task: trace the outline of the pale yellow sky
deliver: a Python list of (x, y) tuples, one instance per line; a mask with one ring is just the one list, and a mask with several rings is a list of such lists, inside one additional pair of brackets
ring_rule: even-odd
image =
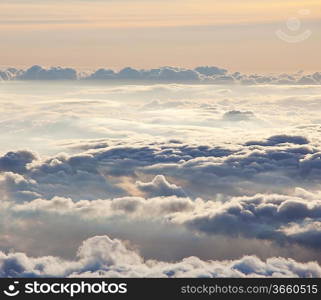
[[(321, 0), (309, 0), (300, 1), (250, 0), (104, 0), (0, 0), (0, 13), (1, 65), (24, 67), (34, 64), (49, 65), (66, 65), (86, 69), (101, 67), (121, 68), (128, 65), (140, 68), (147, 68), (165, 65), (173, 65), (187, 67), (194, 67), (198, 65), (216, 65), (245, 72), (269, 72), (307, 70), (305, 71), (321, 70), (321, 61), (318, 56), (321, 51)], [(278, 38), (275, 32), (280, 29), (288, 36), (300, 39), (308, 30), (311, 36), (298, 43), (289, 43)], [(292, 29), (285, 23), (292, 17)]]

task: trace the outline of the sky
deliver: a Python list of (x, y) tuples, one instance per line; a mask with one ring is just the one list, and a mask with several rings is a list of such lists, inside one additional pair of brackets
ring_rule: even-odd
[[(279, 1), (229, 0), (225, 1), (211, 0), (155, 0), (151, 1), (143, 0), (109, 0), (105, 1), (69, 0), (65, 1), (43, 0), (2, 0), (0, 6), (1, 66), (27, 67), (36, 64), (47, 66), (68, 66), (89, 70), (100, 67), (107, 67), (118, 69), (127, 66), (139, 68), (148, 68), (171, 65), (190, 68), (201, 65), (217, 65), (232, 70), (246, 72), (264, 72), (320, 71), (321, 67), (319, 56), (321, 49), (321, 35), (320, 30), (321, 2), (316, 0), (292, 1)], [(300, 42), (290, 43), (278, 37), (276, 33), (278, 30)]]

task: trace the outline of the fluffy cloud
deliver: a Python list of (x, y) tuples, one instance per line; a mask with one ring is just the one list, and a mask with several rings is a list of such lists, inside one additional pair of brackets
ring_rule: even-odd
[(250, 141), (237, 151), (228, 155), (220, 157), (198, 157), (188, 160), (181, 160), (176, 163), (171, 163), (159, 162), (141, 169), (146, 173), (153, 174), (162, 174), (176, 178), (180, 178), (182, 182), (189, 182), (188, 189), (183, 185), (186, 192), (198, 190), (198, 195), (213, 194), (223, 193), (233, 195), (251, 194), (257, 192), (278, 192), (298, 186), (309, 189), (312, 186), (319, 188), (319, 183), (321, 175), (320, 156), (320, 151), (319, 147), (313, 147), (305, 137), (299, 136), (276, 135), (261, 141)]
[(277, 136), (272, 136), (267, 139), (268, 140), (262, 141), (252, 141), (246, 142), (245, 146), (246, 145), (249, 146), (253, 145), (268, 146), (274, 146), (279, 144), (288, 143), (298, 145), (302, 145), (309, 144), (309, 140), (306, 138), (302, 136), (298, 136), (280, 135), (275, 135)]
[[(257, 195), (252, 197), (239, 197), (233, 198), (229, 201), (220, 204), (216, 202), (213, 204), (203, 204), (191, 213), (174, 214), (170, 217), (173, 222), (178, 222), (184, 224), (190, 228), (209, 234), (225, 234), (235, 236), (240, 236), (262, 239), (270, 239), (281, 243), (288, 242), (300, 243), (309, 247), (320, 247), (320, 243), (316, 241), (315, 237), (320, 235), (319, 221), (321, 220), (321, 201), (282, 195)], [(293, 230), (296, 226), (302, 228), (299, 230)], [(305, 222), (305, 226), (301, 225)]]
[(28, 151), (20, 150), (22, 151), (10, 152), (9, 152), (2, 156), (0, 156), (0, 172), (11, 171), (17, 173), (22, 173), (26, 172), (26, 165), (37, 159), (37, 155), (35, 153)]
[(13, 68), (9, 68), (9, 69), (2, 71), (0, 69), (0, 81), (3, 80), (5, 81), (14, 79), (17, 75), (20, 72), (17, 69)]
[(207, 76), (224, 75), (228, 72), (226, 69), (219, 68), (214, 66), (203, 66), (195, 68), (195, 72), (196, 71), (203, 75)]
[(28, 69), (18, 74), (16, 78), (18, 80), (76, 80), (77, 78), (77, 71), (71, 68), (69, 68), (53, 67), (49, 69), (45, 69), (40, 66), (35, 65)]
[(320, 74), (319, 72), (309, 75), (302, 75), (304, 76), (282, 74), (275, 76), (259, 75), (255, 74), (251, 75), (247, 75), (236, 72), (229, 75), (227, 70), (216, 67), (204, 66), (196, 68), (193, 70), (171, 67), (163, 67), (158, 69), (144, 70), (137, 70), (129, 67), (121, 70), (117, 73), (112, 70), (106, 69), (100, 69), (84, 78), (85, 79), (90, 79), (109, 80), (113, 79), (126, 80), (148, 80), (172, 82), (187, 82), (191, 81), (218, 84), (232, 84), (237, 83), (253, 85), (258, 84), (321, 84)]
[(20, 204), (10, 205), (6, 206), (8, 213), (14, 213), (18, 216), (27, 218), (33, 215), (45, 214), (49, 215), (50, 214), (72, 216), (90, 220), (112, 218), (116, 217), (121, 218), (144, 220), (153, 220), (165, 219), (173, 213), (187, 212), (195, 209), (195, 205), (192, 200), (185, 198), (179, 198), (175, 196), (170, 197), (158, 197), (146, 199), (139, 197), (127, 197), (111, 199), (97, 200), (87, 201), (89, 200), (83, 200), (75, 202), (69, 198), (55, 197), (50, 200), (42, 199), (38, 199)]
[(184, 68), (164, 67), (159, 69), (143, 70), (138, 70), (128, 67), (123, 69), (116, 73), (112, 70), (104, 69), (100, 69), (95, 72), (84, 79), (88, 79), (95, 80), (93, 79), (106, 80), (114, 79), (123, 80), (145, 80), (166, 81), (170, 82), (191, 81), (201, 81), (201, 74), (196, 71), (192, 70), (182, 69)]
[[(132, 195), (133, 190), (137, 191), (136, 195), (143, 193), (148, 197), (176, 195), (182, 197), (187, 195), (193, 198), (200, 196), (206, 199), (214, 199), (218, 194), (233, 195), (253, 195), (257, 193), (276, 192), (283, 192), (296, 187), (309, 188), (313, 186), (318, 187), (321, 178), (320, 155), (319, 148), (313, 147), (304, 136), (276, 135), (260, 141), (251, 141), (230, 149), (219, 146), (201, 145), (197, 146), (178, 143), (155, 143), (131, 145), (109, 145), (105, 143), (95, 144), (86, 146), (87, 151), (76, 154), (61, 154), (43, 159), (28, 151), (9, 152), (0, 158), (0, 169), (4, 172), (13, 172), (24, 175), (25, 180), (35, 182), (31, 191), (48, 199), (57, 196), (91, 200)], [(146, 178), (155, 177), (154, 181), (145, 183), (140, 180), (141, 175)], [(14, 181), (7, 181), (9, 188), (18, 191)], [(175, 181), (169, 184), (164, 177), (171, 178)], [(176, 187), (177, 182), (182, 187)]]
[[(119, 185), (123, 177), (133, 176), (133, 180), (137, 177), (136, 172), (141, 168), (159, 163), (173, 164), (182, 161), (188, 161), (198, 157), (221, 157), (233, 153), (233, 150), (225, 149), (221, 147), (199, 146), (194, 146), (183, 144), (156, 144), (147, 146), (112, 146), (89, 150), (86, 152), (74, 155), (61, 154), (42, 160), (38, 160), (29, 165), (27, 172), (23, 175), (37, 182), (34, 191), (42, 195), (47, 198), (51, 198), (57, 196), (92, 199), (121, 196), (126, 195), (126, 191)], [(169, 184), (164, 181), (162, 177), (157, 177), (153, 183), (147, 184), (139, 182), (137, 184), (139, 189), (151, 195), (157, 195), (166, 196), (171, 193), (175, 195), (185, 195), (182, 189)], [(11, 170), (7, 167), (4, 171), (12, 171), (13, 165), (11, 158), (10, 163)], [(12, 154), (7, 154), (3, 157), (7, 159)], [(22, 172), (26, 170), (20, 167)]]
[(95, 72), (86, 77), (86, 79), (91, 80), (106, 80), (115, 79), (116, 77), (116, 75), (114, 71), (109, 69), (104, 69), (102, 68), (95, 71)]
[[(286, 243), (299, 244), (304, 247), (320, 248), (321, 244), (316, 237), (320, 237), (321, 211), (321, 202), (318, 194), (312, 195), (301, 189), (297, 189), (296, 194), (292, 196), (273, 194), (264, 195), (260, 194), (249, 197), (234, 197), (227, 201), (205, 201), (201, 199), (192, 200), (186, 197), (164, 196), (148, 198), (136, 197), (127, 197), (111, 199), (74, 201), (69, 198), (55, 197), (49, 200), (39, 198), (22, 203), (13, 203), (8, 201), (7, 205), (3, 208), (7, 215), (13, 215), (19, 218), (26, 219), (41, 215), (45, 216), (53, 215), (78, 218), (84, 221), (89, 219), (92, 223), (116, 219), (120, 222), (129, 222), (142, 221), (168, 223), (183, 226), (191, 230), (210, 235), (219, 235), (257, 239), (270, 240), (281, 244)], [(168, 193), (168, 184), (171, 188), (171, 194), (177, 191), (177, 186), (169, 184), (166, 180), (166, 186), (164, 194)], [(153, 186), (148, 182), (148, 192), (155, 193), (154, 183), (157, 179), (152, 182)], [(158, 184), (156, 191), (159, 195)]]
[(170, 196), (175, 195), (179, 197), (185, 197), (186, 195), (184, 191), (181, 187), (179, 187), (174, 184), (170, 184), (163, 175), (158, 175), (150, 182), (146, 183), (138, 181), (136, 183), (139, 189), (145, 193), (149, 197), (166, 196)]
[(6, 172), (0, 175), (0, 194), (3, 200), (16, 201), (18, 202), (23, 201), (30, 201), (41, 196), (40, 194), (36, 192), (38, 184), (35, 180), (29, 178), (27, 179), (22, 175), (16, 173), (10, 172)]
[(130, 67), (125, 68), (117, 72), (113, 70), (101, 68), (90, 74), (81, 73), (74, 69), (70, 68), (53, 67), (49, 69), (36, 65), (26, 70), (18, 70), (11, 68), (0, 72), (0, 80), (74, 80), (78, 79), (99, 80), (117, 80), (136, 81), (145, 80), (172, 82), (194, 82), (218, 84), (233, 84), (238, 83), (247, 85), (266, 84), (283, 84), (312, 85), (321, 84), (321, 77), (320, 72), (305, 75), (300, 73), (294, 74), (266, 75), (251, 74), (251, 75), (242, 74), (239, 72), (230, 73), (225, 69), (220, 68), (213, 66), (201, 66), (194, 69), (187, 69), (175, 67), (162, 67), (157, 69), (143, 70), (137, 70)]
[(238, 122), (243, 121), (247, 121), (255, 119), (255, 117), (253, 113), (249, 111), (240, 111), (232, 110), (234, 111), (229, 111), (224, 114), (223, 116), (223, 120), (225, 121)]
[(177, 262), (172, 263), (168, 263), (156, 260), (145, 260), (134, 250), (118, 239), (111, 239), (107, 236), (95, 236), (83, 242), (79, 249), (75, 260), (64, 260), (58, 257), (49, 256), (36, 258), (27, 256), (23, 253), (12, 253), (6, 254), (0, 251), (0, 277), (46, 277), (50, 276), (67, 277), (78, 277), (76, 276), (95, 277), (321, 277), (321, 266), (314, 262), (300, 263), (291, 259), (277, 258), (269, 258), (265, 262), (254, 256), (246, 256), (237, 260), (227, 261), (203, 261), (195, 257), (189, 257)]

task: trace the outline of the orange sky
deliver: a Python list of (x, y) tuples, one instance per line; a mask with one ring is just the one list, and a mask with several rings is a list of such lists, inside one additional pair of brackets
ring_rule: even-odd
[[(321, 35), (320, 30), (321, 4), (320, 0), (288, 1), (263, 0), (259, 1), (249, 0), (143, 0), (67, 0), (63, 1), (47, 0), (1, 0), (0, 8), (0, 30), (2, 66), (28, 66), (35, 63), (45, 65), (65, 65), (88, 69), (104, 66), (108, 67), (119, 68), (129, 65), (136, 67), (146, 68), (164, 65), (175, 65), (189, 67), (200, 65), (218, 65), (234, 70), (264, 72), (306, 70), (321, 70), (321, 61), (318, 56), (321, 51)], [(275, 33), (278, 29), (289, 35), (296, 37), (308, 30), (313, 34), (308, 39), (298, 43), (288, 43), (278, 39)], [(290, 30), (286, 26), (287, 18), (297, 18), (302, 22), (297, 30)]]

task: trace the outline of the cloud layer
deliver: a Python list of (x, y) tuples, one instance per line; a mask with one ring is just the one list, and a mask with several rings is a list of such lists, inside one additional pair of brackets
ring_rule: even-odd
[[(84, 219), (96, 219), (121, 217), (128, 220), (169, 222), (178, 225), (182, 225), (191, 230), (210, 235), (217, 234), (228, 236), (269, 240), (279, 243), (292, 243), (317, 249), (321, 246), (319, 241), (321, 214), (321, 203), (317, 189), (313, 193), (306, 190), (312, 187), (321, 190), (319, 182), (321, 174), (319, 160), (321, 152), (318, 147), (309, 146), (310, 141), (302, 136), (276, 135), (261, 141), (247, 141), (237, 149), (203, 146), (194, 146), (178, 143), (163, 143), (141, 146), (110, 146), (102, 145), (78, 154), (61, 154), (42, 159), (39, 155), (29, 151), (10, 152), (0, 157), (0, 186), (2, 190), (3, 208), (6, 213), (28, 219), (32, 215), (56, 214)], [(152, 179), (143, 181), (137, 179), (143, 177)], [(166, 178), (173, 178), (175, 184)]]
[(77, 253), (77, 260), (71, 261), (64, 260), (57, 257), (44, 257), (34, 258), (26, 256), (24, 253), (11, 253), (7, 254), (0, 252), (0, 277), (46, 277), (50, 276), (65, 277), (75, 277), (79, 276), (84, 277), (321, 277), (321, 266), (313, 262), (303, 263), (299, 263), (291, 259), (277, 258), (270, 259), (263, 261), (254, 256), (246, 256), (240, 259), (232, 261), (203, 261), (196, 257), (190, 257), (174, 263), (169, 263), (153, 260), (149, 260), (145, 261), (136, 251), (132, 250), (121, 241), (116, 239), (111, 239), (107, 236), (95, 236), (83, 242)]
[(213, 66), (201, 66), (194, 69), (188, 69), (176, 67), (163, 67), (155, 69), (145, 70), (139, 70), (128, 67), (123, 69), (118, 72), (110, 69), (106, 69), (102, 68), (97, 70), (92, 73), (83, 73), (71, 68), (53, 67), (47, 69), (37, 65), (25, 70), (20, 70), (13, 68), (9, 68), (0, 72), (0, 80), (75, 80), (79, 79), (83, 80), (132, 81), (150, 82), (148, 81), (176, 83), (177, 82), (190, 82), (214, 84), (233, 84), (256, 85), (266, 84), (303, 85), (317, 85), (321, 84), (321, 72), (316, 72), (312, 74), (305, 74), (301, 73), (293, 74), (264, 75), (254, 74), (249, 75), (238, 72), (230, 73), (225, 69)]

